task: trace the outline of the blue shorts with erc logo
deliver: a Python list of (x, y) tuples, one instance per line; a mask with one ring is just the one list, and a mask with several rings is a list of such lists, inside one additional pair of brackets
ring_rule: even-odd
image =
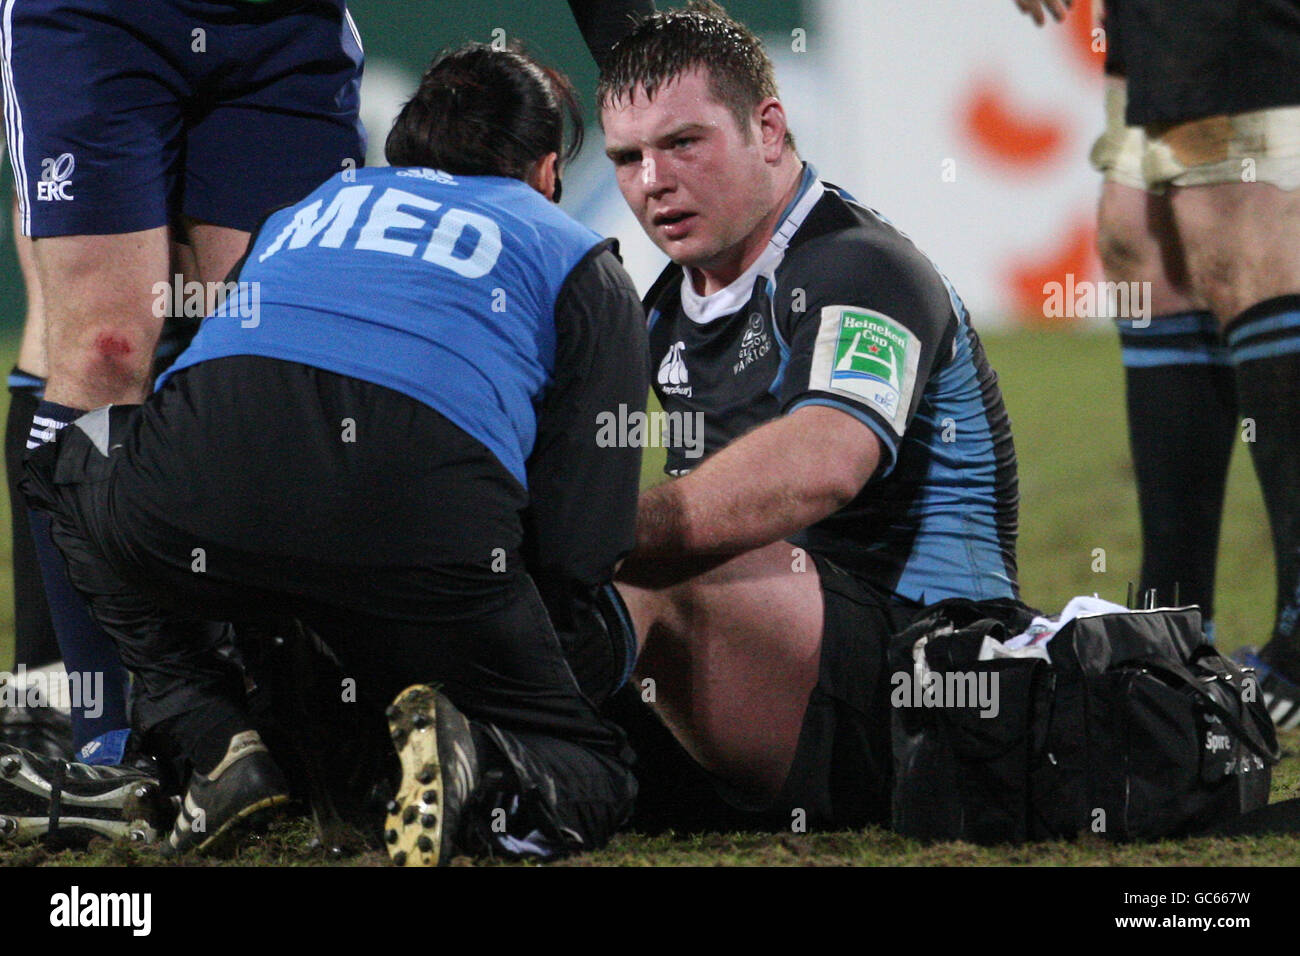
[(133, 232), (176, 222), (180, 215), (249, 232), (267, 210), (299, 199), (331, 174), (363, 161), (365, 141), (359, 118), (362, 48), (344, 0), (275, 0), (253, 3), (242, 0), (0, 0), (0, 47), (7, 141), (19, 196), (23, 232), (33, 237)]

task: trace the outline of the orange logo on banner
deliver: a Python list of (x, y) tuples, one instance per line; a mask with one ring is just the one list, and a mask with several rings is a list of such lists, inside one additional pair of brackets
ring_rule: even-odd
[[(1036, 170), (1043, 170), (1063, 158), (1064, 148), (1078, 148), (1078, 139), (1069, 137), (1070, 120), (1056, 115), (1028, 115), (998, 81), (985, 76), (975, 79), (959, 113), (962, 133), (976, 152), (1000, 169), (1000, 175), (1014, 180)], [(1099, 272), (1095, 248), (1095, 217), (1091, 210), (1086, 214), (1075, 214), (1056, 231), (1047, 249), (1015, 256), (1004, 270), (1016, 312), (1034, 322), (1071, 322), (1075, 319), (1047, 319), (1043, 317), (1044, 285), (1053, 281), (1064, 284), (1067, 273), (1081, 279)], [(1062, 29), (1045, 28), (1055, 42), (1062, 44), (1091, 85), (1101, 80), (1105, 43), (1094, 43), (1095, 23), (1089, 0), (1076, 0)]]
[(1038, 119), (1024, 116), (1011, 104), (1009, 96), (990, 79), (978, 81), (963, 110), (964, 133), (990, 160), (1018, 168), (1038, 166), (1051, 161), (1064, 143), (1067, 135), (1067, 125), (1051, 118)]
[(1025, 319), (1034, 323), (1055, 324), (1077, 321), (1072, 317), (1048, 317), (1044, 315), (1045, 287), (1050, 283), (1060, 283), (1063, 288), (1070, 284), (1065, 277), (1072, 274), (1079, 281), (1092, 274), (1097, 264), (1095, 252), (1095, 220), (1090, 217), (1078, 219), (1062, 230), (1055, 249), (1047, 251), (1038, 259), (1032, 260), (1027, 256), (1016, 259), (1008, 269), (1009, 281), (1019, 311)]

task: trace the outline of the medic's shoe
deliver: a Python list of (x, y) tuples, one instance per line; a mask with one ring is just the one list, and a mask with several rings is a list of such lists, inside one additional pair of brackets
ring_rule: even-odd
[(281, 772), (256, 730), (248, 730), (232, 736), (224, 759), (208, 774), (193, 773), (174, 825), (163, 846), (164, 855), (172, 856), (187, 852), (212, 853), (229, 848), (239, 834), (265, 822), (277, 809), (290, 801), (288, 787)]
[(445, 866), (457, 852), (457, 836), (464, 824), (464, 812), (480, 781), (479, 765), (469, 722), (445, 695), (425, 685), (415, 685), (402, 692), (386, 712), (392, 737), (401, 765), (401, 779), (395, 799), (389, 802), (384, 838), (395, 866)]

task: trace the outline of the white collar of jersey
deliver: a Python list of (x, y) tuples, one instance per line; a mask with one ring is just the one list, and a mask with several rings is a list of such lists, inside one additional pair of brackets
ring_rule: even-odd
[(681, 284), (681, 306), (686, 317), (696, 324), (703, 325), (734, 313), (743, 307), (752, 297), (755, 279), (761, 274), (771, 276), (783, 259), (789, 243), (812, 209), (826, 192), (825, 187), (810, 164), (805, 164), (801, 191), (791, 203), (786, 214), (762, 253), (746, 271), (726, 287), (708, 295), (697, 294), (690, 279), (689, 268), (683, 270), (684, 274)]

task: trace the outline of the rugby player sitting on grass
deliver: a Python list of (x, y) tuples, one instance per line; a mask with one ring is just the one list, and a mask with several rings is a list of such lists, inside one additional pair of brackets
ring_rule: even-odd
[(641, 495), (635, 549), (617, 576), (642, 648), (636, 688), (713, 786), (691, 789), (690, 762), (625, 700), (619, 708), (641, 760), (640, 825), (788, 826), (800, 810), (808, 826), (855, 826), (888, 820), (891, 770), (886, 642), (922, 605), (948, 597), (1001, 598), (1016, 596), (1017, 479), (1010, 427), (996, 382), (963, 304), (934, 265), (888, 222), (818, 175), (797, 153), (768, 59), (757, 37), (711, 2), (649, 17), (613, 49), (597, 87), (601, 121), (622, 193), (648, 235), (673, 261), (647, 295), (653, 384), (666, 412), (703, 416), (704, 463), (670, 447), (667, 470), (678, 477)]

